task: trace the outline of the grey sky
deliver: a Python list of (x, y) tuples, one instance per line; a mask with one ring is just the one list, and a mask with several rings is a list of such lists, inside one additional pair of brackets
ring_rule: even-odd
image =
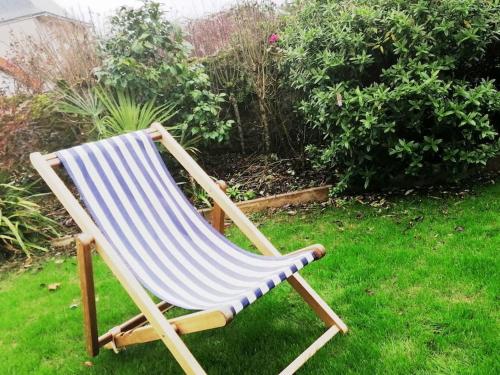
[[(164, 4), (164, 9), (168, 11), (169, 17), (173, 19), (194, 18), (226, 8), (238, 2), (238, 0), (159, 0), (160, 3)], [(89, 9), (94, 13), (105, 15), (121, 5), (136, 6), (142, 3), (136, 0), (53, 0), (70, 12), (78, 15), (83, 14), (87, 14)], [(277, 0), (276, 3), (282, 3), (282, 0)]]

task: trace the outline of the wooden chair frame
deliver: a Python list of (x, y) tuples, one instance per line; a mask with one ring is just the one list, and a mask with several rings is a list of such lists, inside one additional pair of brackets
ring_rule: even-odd
[[(82, 233), (77, 239), (77, 253), (80, 275), (86, 340), (88, 353), (93, 356), (97, 355), (100, 347), (117, 350), (125, 346), (157, 340), (162, 340), (186, 374), (204, 374), (206, 373), (181, 339), (180, 335), (224, 326), (231, 321), (233, 314), (216, 310), (209, 310), (192, 313), (173, 319), (167, 319), (163, 313), (173, 306), (165, 302), (156, 304), (127, 267), (88, 214), (64, 183), (53, 168), (62, 164), (55, 153), (44, 155), (34, 152), (30, 156), (32, 164), (81, 229)], [(160, 142), (180, 163), (214, 201), (214, 207), (212, 223), (217, 230), (224, 232), (224, 213), (231, 219), (263, 255), (281, 255), (278, 251), (258, 229), (224, 193), (225, 184), (221, 182), (215, 183), (160, 123), (154, 123), (146, 130), (154, 140)], [(91, 256), (91, 246), (94, 245), (99, 254), (140, 310), (141, 314), (118, 326), (101, 336), (97, 337), (97, 326)], [(298, 369), (318, 350), (339, 332), (346, 333), (348, 328), (326, 303), (299, 274), (294, 274), (287, 279), (290, 284), (310, 306), (327, 327), (326, 332), (322, 335), (280, 373), (291, 374)]]

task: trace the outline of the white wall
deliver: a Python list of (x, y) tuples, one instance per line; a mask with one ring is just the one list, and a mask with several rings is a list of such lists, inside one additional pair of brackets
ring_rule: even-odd
[[(0, 23), (0, 56), (6, 60), (11, 61), (14, 54), (13, 44), (18, 43), (22, 45), (24, 41), (28, 38), (35, 40), (53, 41), (57, 40), (56, 34), (64, 34), (68, 33), (72, 30), (79, 30), (82, 26), (82, 24), (70, 22), (61, 18), (53, 17), (49, 15), (43, 15), (34, 18), (20, 19), (9, 22)], [(3, 88), (6, 93), (10, 95), (14, 93), (17, 88), (12, 77), (0, 71), (0, 88)], [(55, 44), (53, 47), (57, 49), (59, 47)]]
[(8, 95), (13, 95), (16, 91), (16, 83), (14, 79), (10, 76), (0, 71), (0, 93), (4, 93)]
[[(27, 37), (35, 37), (37, 34), (37, 21), (33, 18), (28, 18), (30, 19), (19, 20), (15, 22), (9, 22), (0, 24), (0, 56), (10, 61), (12, 47), (11, 44), (24, 39)], [(1, 71), (0, 72), (0, 90), (1, 90), (8, 95), (14, 94), (17, 90), (18, 86), (13, 78), (9, 75)]]
[(36, 37), (38, 34), (38, 30), (39, 24), (35, 18), (30, 18), (28, 19), (20, 20), (13, 22), (8, 22), (0, 24), (0, 56), (8, 59), (11, 51), (11, 43), (21, 40), (27, 37)]

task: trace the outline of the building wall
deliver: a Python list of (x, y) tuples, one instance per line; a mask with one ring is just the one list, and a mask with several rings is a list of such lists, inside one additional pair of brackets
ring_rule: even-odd
[[(14, 51), (13, 45), (18, 44), (22, 44), (28, 38), (35, 40), (43, 40), (43, 43), (55, 43), (52, 47), (57, 50), (60, 46), (56, 43), (64, 42), (64, 38), (58, 38), (58, 35), (72, 35), (82, 30), (86, 30), (86, 25), (79, 22), (72, 22), (66, 19), (47, 15), (42, 15), (32, 18), (12, 20), (11, 22), (0, 23), (0, 57), (12, 63)], [(0, 71), (0, 87), (8, 94), (13, 94), (20, 85), (15, 85), (15, 79), (5, 71)], [(32, 72), (25, 72), (29, 74)]]
[[(12, 44), (19, 42), (28, 37), (35, 37), (38, 33), (38, 21), (34, 18), (30, 18), (28, 19), (20, 20), (13, 22), (8, 22), (0, 24), (0, 56), (9, 61), (12, 54)], [(0, 71), (0, 90), (7, 95), (12, 95), (17, 91), (19, 87), (16, 83), (16, 80), (5, 72)]]
[(0, 56), (8, 59), (11, 51), (11, 44), (21, 40), (27, 37), (36, 37), (38, 34), (38, 30), (39, 24), (35, 18), (28, 18), (28, 19), (13, 21), (15, 22), (6, 22), (0, 24)]
[(15, 93), (17, 88), (16, 82), (14, 78), (9, 75), (5, 73), (0, 71), (0, 95), (2, 94), (11, 95)]

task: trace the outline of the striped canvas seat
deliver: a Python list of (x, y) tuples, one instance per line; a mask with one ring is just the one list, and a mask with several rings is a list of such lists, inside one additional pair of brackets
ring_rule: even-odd
[(197, 212), (178, 187), (164, 164), (154, 143), (146, 133), (140, 131), (60, 151), (57, 155), (77, 187), (86, 207), (100, 229), (131, 271), (150, 292), (173, 305), (192, 310), (204, 310), (216, 308), (237, 313), (291, 275), (316, 259), (313, 251), (305, 251), (292, 255), (275, 257), (258, 255), (245, 251), (232, 243), (219, 233)]

